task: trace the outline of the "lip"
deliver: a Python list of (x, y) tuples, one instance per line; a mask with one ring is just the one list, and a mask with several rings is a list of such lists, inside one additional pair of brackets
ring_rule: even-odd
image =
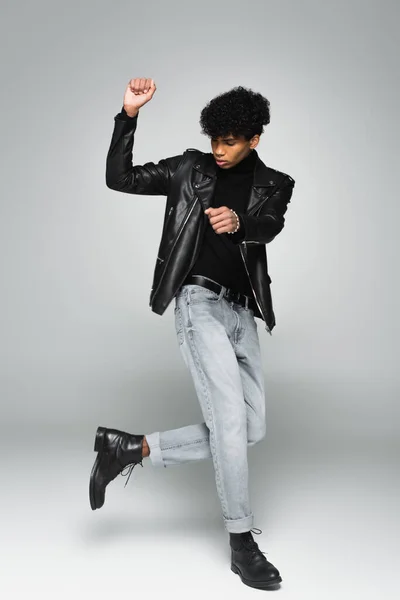
[(216, 163), (219, 165), (223, 164), (227, 164), (227, 161), (220, 161), (216, 159)]

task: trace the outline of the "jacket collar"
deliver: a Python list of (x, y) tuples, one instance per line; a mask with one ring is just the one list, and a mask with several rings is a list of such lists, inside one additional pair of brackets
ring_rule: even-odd
[[(254, 170), (253, 188), (266, 188), (277, 185), (277, 173), (274, 169), (267, 167), (260, 157), (255, 149), (252, 151), (256, 153), (257, 159)], [(193, 166), (194, 169), (207, 176), (207, 177), (216, 178), (218, 168), (212, 153), (204, 153), (198, 156)], [(262, 194), (264, 190), (260, 189), (258, 193)]]

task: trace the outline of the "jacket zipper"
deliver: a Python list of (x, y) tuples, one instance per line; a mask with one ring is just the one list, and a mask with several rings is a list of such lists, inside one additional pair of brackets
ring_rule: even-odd
[[(152, 293), (152, 297), (149, 304), (151, 305), (152, 301), (158, 290), (162, 282), (166, 269), (168, 263), (170, 259), (179, 238), (192, 212), (196, 203), (197, 197), (195, 194), (192, 204), (187, 213), (179, 231), (175, 239), (174, 243), (168, 256), (164, 261), (164, 270), (157, 287), (155, 291)], [(171, 213), (172, 207), (170, 208), (169, 214)]]
[(246, 271), (256, 302), (261, 314), (264, 316), (265, 328), (271, 336), (273, 334), (272, 333), (266, 322), (267, 321), (266, 316), (264, 314), (259, 302), (252, 283), (245, 258), (243, 254), (242, 246), (243, 244), (246, 248), (246, 243), (244, 240), (239, 246), (239, 248), (241, 255)]
[(168, 222), (171, 214), (174, 208), (174, 206), (171, 206), (169, 210), (166, 218), (165, 229), (166, 231), (168, 223)]

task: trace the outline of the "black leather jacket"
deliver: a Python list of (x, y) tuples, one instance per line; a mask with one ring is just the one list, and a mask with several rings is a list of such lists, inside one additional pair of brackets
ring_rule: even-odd
[[(158, 163), (148, 162), (142, 165), (132, 165), (134, 137), (138, 117), (127, 119), (119, 114), (114, 117), (114, 128), (106, 162), (106, 185), (111, 189), (125, 193), (149, 195), (166, 195), (164, 222), (153, 277), (153, 285), (150, 295), (150, 306), (153, 312), (162, 315), (179, 289), (197, 257), (208, 218), (203, 212), (211, 205), (217, 172), (217, 167), (213, 154), (190, 148), (186, 149), (182, 154), (162, 159)], [(266, 166), (258, 156), (247, 210), (239, 215), (245, 230), (243, 240), (238, 242), (242, 258), (251, 283), (257, 306), (254, 316), (264, 320), (266, 330), (270, 333), (276, 324), (270, 288), (271, 279), (268, 273), (266, 247), (284, 227), (284, 215), (291, 198), (295, 182), (289, 175)]]

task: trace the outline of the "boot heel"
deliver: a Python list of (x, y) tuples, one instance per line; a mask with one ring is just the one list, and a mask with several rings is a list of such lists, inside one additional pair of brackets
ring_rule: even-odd
[(98, 427), (96, 434), (94, 448), (95, 452), (99, 452), (103, 449), (105, 432), (106, 432), (106, 428), (104, 427)]
[(239, 572), (237, 568), (232, 564), (231, 567), (231, 572), (232, 570), (235, 574), (239, 574)]

